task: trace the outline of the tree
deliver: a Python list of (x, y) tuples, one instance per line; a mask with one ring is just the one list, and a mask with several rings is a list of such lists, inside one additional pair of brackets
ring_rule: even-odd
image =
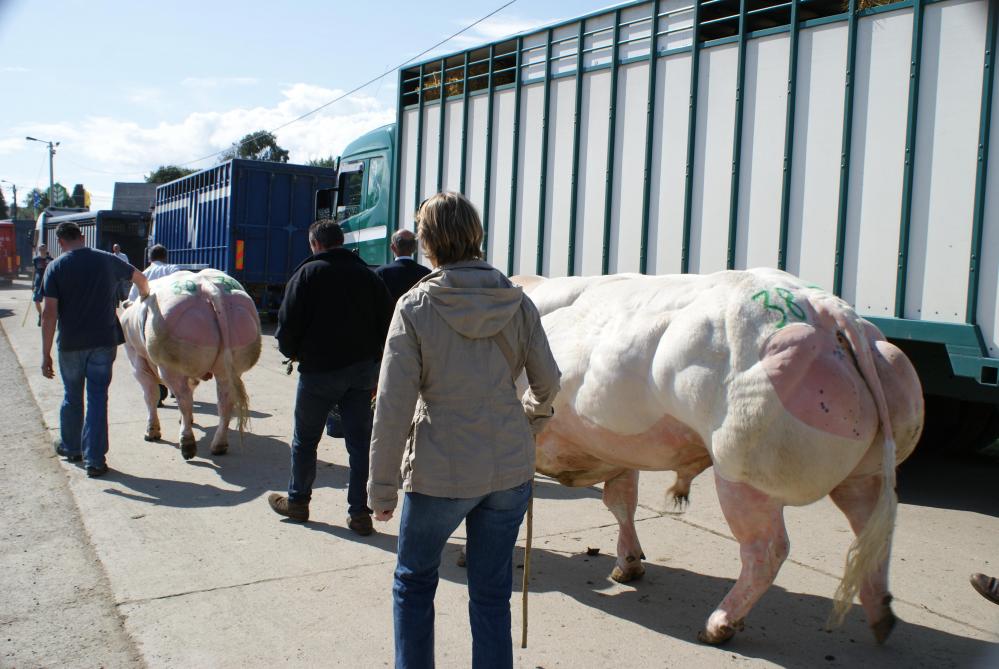
[(194, 173), (197, 170), (189, 169), (174, 165), (162, 165), (144, 177), (147, 183), (164, 184)]
[(0, 190), (0, 219), (5, 219), (9, 217), (8, 206), (4, 197), (2, 190)]
[(235, 143), (220, 155), (219, 162), (225, 162), (234, 158), (288, 163), (289, 152), (278, 145), (275, 136), (270, 132), (262, 130), (245, 135), (240, 141)]
[(334, 156), (328, 156), (328, 157), (309, 160), (306, 164), (310, 166), (329, 168), (336, 168), (336, 160)]
[[(49, 202), (48, 189), (32, 188), (26, 195), (24, 201), (24, 207), (29, 210), (37, 208), (39, 211), (49, 206)], [(60, 183), (56, 182), (53, 186), (53, 206), (60, 207), (72, 207), (76, 206), (68, 192)], [(36, 193), (38, 197), (38, 203), (36, 208), (35, 201)]]
[(86, 193), (83, 184), (76, 184), (74, 187), (71, 198), (73, 202), (73, 206), (81, 208), (85, 207)]

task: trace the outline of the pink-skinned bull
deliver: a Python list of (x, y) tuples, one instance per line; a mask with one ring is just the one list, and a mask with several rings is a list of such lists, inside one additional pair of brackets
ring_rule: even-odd
[(241, 433), (248, 419), (248, 397), (241, 376), (257, 362), (261, 349), (260, 322), (253, 301), (238, 282), (220, 271), (208, 269), (195, 273), (182, 271), (151, 281), (149, 297), (131, 305), (122, 314), (121, 321), (126, 340), (125, 348), (136, 378), (142, 386), (148, 414), (145, 438), (148, 442), (161, 438), (157, 406), (160, 382), (166, 385), (175, 396), (181, 416), (179, 441), (183, 458), (190, 459), (196, 454), (197, 446), (193, 431), (193, 390), (199, 381), (215, 377), (217, 389), (219, 424), (211, 444), (211, 454), (220, 455), (228, 450), (228, 431), (231, 418), (235, 415)]
[(737, 581), (709, 618), (698, 639), (721, 644), (742, 628), (744, 618), (771, 584), (790, 549), (782, 508), (809, 504), (828, 494), (844, 513), (857, 536), (848, 553), (845, 573), (836, 594), (834, 621), (841, 622), (857, 593), (877, 641), (884, 642), (895, 623), (886, 579), (897, 503), (894, 491), (895, 467), (914, 449), (923, 425), (923, 401), (919, 381), (909, 360), (845, 302), (782, 271), (761, 269), (701, 275), (648, 276), (632, 275), (553, 279), (514, 277), (535, 301), (563, 378), (552, 419), (537, 440), (537, 470), (573, 487), (604, 483), (603, 501), (620, 524), (614, 579), (623, 582), (643, 576), (643, 552), (634, 525), (639, 470), (675, 471), (678, 478), (669, 492), (677, 504), (686, 502), (692, 479), (712, 464), (721, 508), (740, 549), (742, 569)]

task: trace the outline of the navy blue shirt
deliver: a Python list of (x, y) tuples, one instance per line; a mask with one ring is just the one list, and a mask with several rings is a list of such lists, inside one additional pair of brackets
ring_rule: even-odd
[(135, 270), (133, 266), (104, 251), (83, 247), (62, 254), (51, 263), (45, 271), (43, 283), (43, 296), (58, 299), (58, 349), (64, 351), (69, 351), (119, 345), (124, 342), (123, 332), (115, 310), (119, 282), (130, 278)]

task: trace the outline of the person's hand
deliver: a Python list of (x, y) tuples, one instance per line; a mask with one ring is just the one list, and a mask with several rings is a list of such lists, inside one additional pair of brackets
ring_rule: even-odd
[(42, 363), (41, 368), (42, 375), (46, 378), (51, 379), (55, 376), (52, 358), (50, 354), (44, 354)]
[(378, 521), (383, 522), (389, 521), (393, 516), (394, 510), (384, 510), (380, 511), (376, 510), (373, 515), (373, 518)]

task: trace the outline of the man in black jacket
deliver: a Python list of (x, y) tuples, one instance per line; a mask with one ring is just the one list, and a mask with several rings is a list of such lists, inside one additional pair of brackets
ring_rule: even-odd
[(416, 262), (413, 258), (417, 245), (417, 241), (413, 232), (405, 229), (399, 229), (392, 235), (391, 249), (395, 257), (394, 262), (380, 266), (375, 271), (385, 283), (395, 302), (423, 277), (431, 272), (428, 268)]
[(359, 535), (372, 533), (371, 512), (367, 505), (366, 490), (372, 418), (370, 403), (378, 378), (381, 353), (392, 313), (393, 302), (384, 284), (356, 254), (342, 247), (344, 236), (339, 225), (329, 220), (319, 220), (309, 228), (309, 242), (313, 255), (299, 265), (286, 287), (276, 335), (281, 353), (298, 363), (300, 376), (297, 390), (291, 451), (291, 474), (287, 497), (276, 493), (269, 495), (270, 506), (279, 514), (301, 522), (308, 521), (312, 488), (316, 473), (317, 449), (328, 413), (336, 405), (341, 413), (350, 469), (348, 492), (348, 526)]

